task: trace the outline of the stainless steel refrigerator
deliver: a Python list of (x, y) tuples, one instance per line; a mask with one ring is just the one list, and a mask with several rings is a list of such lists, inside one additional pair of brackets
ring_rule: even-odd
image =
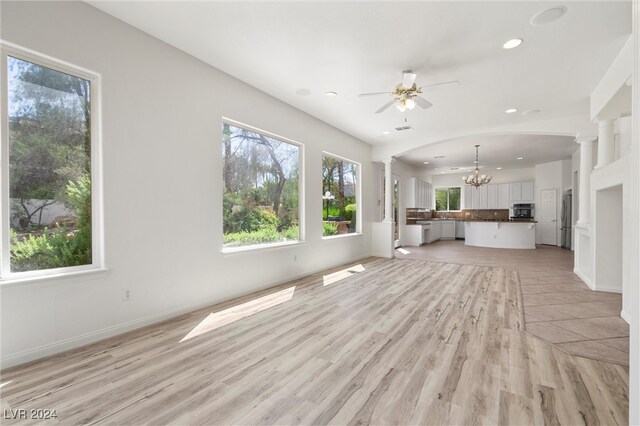
[(568, 189), (563, 195), (562, 205), (561, 224), (561, 244), (563, 248), (570, 249), (572, 248), (572, 216), (571, 212), (572, 206), (572, 191)]

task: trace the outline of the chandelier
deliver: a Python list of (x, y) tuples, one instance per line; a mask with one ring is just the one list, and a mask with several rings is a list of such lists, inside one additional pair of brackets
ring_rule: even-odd
[(491, 181), (492, 177), (485, 175), (480, 175), (479, 168), (478, 153), (478, 149), (480, 145), (475, 145), (476, 151), (475, 169), (474, 173), (466, 177), (462, 177), (463, 181), (468, 185), (471, 185), (477, 188), (482, 185), (487, 184)]

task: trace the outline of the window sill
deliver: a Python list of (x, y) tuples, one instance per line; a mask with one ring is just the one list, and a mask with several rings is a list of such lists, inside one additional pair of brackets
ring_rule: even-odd
[(301, 246), (307, 244), (303, 241), (291, 241), (293, 242), (288, 242), (265, 244), (256, 245), (240, 247), (228, 248), (223, 248), (222, 253), (223, 257), (262, 251), (271, 250), (275, 250), (285, 248), (289, 248), (295, 246)]
[(322, 237), (322, 240), (335, 240), (352, 237), (360, 236), (364, 235), (361, 233), (355, 232), (357, 233), (340, 234), (338, 235), (326, 236)]
[(51, 283), (64, 280), (70, 280), (77, 281), (87, 279), (95, 279), (102, 278), (108, 275), (109, 270), (105, 268), (94, 268), (77, 271), (36, 275), (15, 277), (0, 279), (0, 288), (4, 288), (16, 286), (23, 286), (31, 284), (42, 284)]

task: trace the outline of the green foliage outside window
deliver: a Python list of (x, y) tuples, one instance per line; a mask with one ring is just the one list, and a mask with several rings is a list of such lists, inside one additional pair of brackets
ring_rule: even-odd
[(450, 188), (440, 188), (436, 189), (436, 211), (451, 211), (460, 210), (461, 202), (461, 187), (452, 187)]
[(224, 247), (237, 247), (299, 240), (299, 174), (298, 170), (299, 152), (298, 146), (266, 136), (254, 131), (223, 123), (222, 130), (223, 172), (224, 189), (223, 196), (223, 235)]
[(10, 268), (12, 272), (20, 272), (92, 264), (91, 171), (91, 86), (88, 80), (9, 56), (8, 61), (8, 102), (7, 109), (9, 125), (9, 195), (11, 207), (10, 224)]

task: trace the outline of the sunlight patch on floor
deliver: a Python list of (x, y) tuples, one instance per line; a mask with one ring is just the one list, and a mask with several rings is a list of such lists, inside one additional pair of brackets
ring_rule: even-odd
[(253, 300), (213, 313), (211, 313), (194, 328), (184, 337), (179, 341), (182, 342), (236, 321), (260, 312), (288, 301), (292, 299), (296, 287), (295, 286), (263, 296)]
[(405, 249), (401, 248), (397, 248), (396, 250), (401, 253), (405, 255), (408, 254), (412, 253), (411, 252)]
[(358, 264), (331, 274), (323, 276), (323, 286), (330, 285), (349, 277), (355, 274), (365, 271), (363, 264)]

